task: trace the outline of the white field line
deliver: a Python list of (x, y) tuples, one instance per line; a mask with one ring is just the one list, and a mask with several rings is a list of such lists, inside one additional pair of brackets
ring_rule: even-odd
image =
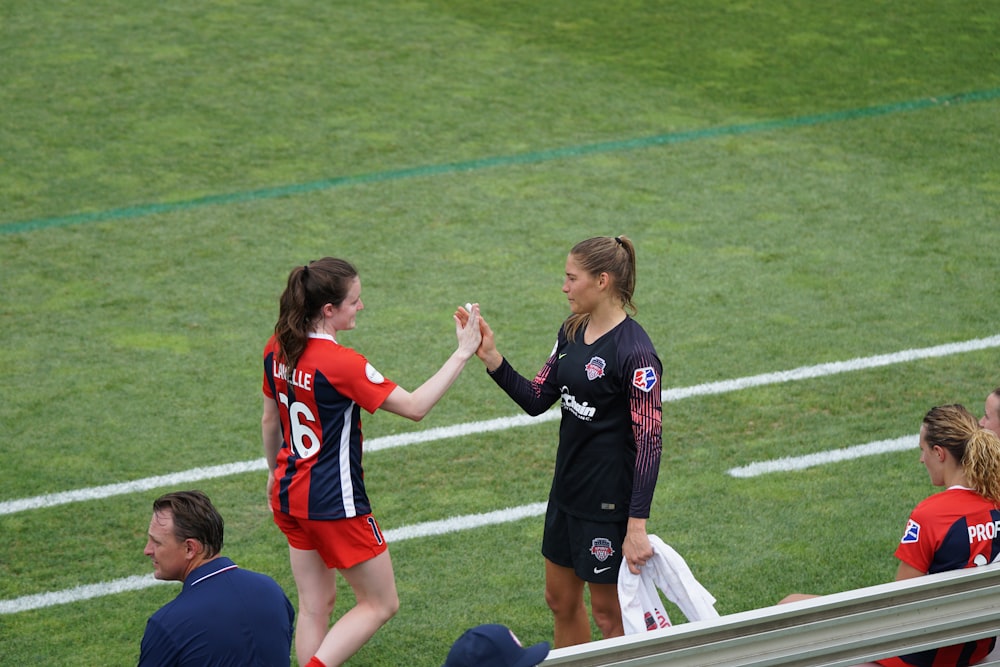
[[(978, 350), (1000, 347), (1000, 335), (991, 337), (844, 361), (801, 367), (795, 369), (685, 387), (663, 390), (662, 397), (666, 403), (692, 397), (715, 395), (761, 386), (822, 377), (929, 358), (941, 357)], [(132, 481), (0, 502), (0, 516), (17, 512), (97, 499), (189, 483), (207, 479), (266, 469), (266, 462), (262, 459), (192, 469), (186, 471)], [(560, 413), (558, 407), (536, 417), (521, 415), (455, 425), (365, 440), (365, 450), (369, 452), (456, 437), (505, 430), (559, 419)]]
[[(103, 596), (145, 589), (158, 585), (176, 583), (157, 580), (151, 574), (128, 577), (96, 584), (84, 585), (60, 591), (31, 595), (0, 601), (0, 615), (12, 614), (90, 599)], [(491, 525), (501, 524), (543, 515), (548, 503), (543, 502), (480, 514), (458, 517), (412, 525), (385, 531), (387, 542), (396, 543), (410, 539), (437, 535)]]
[(886, 453), (910, 450), (917, 454), (919, 434), (915, 434), (898, 438), (878, 441), (846, 448), (793, 457), (787, 457), (761, 462), (756, 462), (727, 471), (730, 476), (738, 478), (749, 478), (775, 472), (799, 470), (846, 460)]
[(162, 487), (176, 486), (198, 481), (258, 470), (266, 470), (266, 459), (262, 459), (200, 468), (126, 482), (62, 492), (2, 502), (0, 506), (0, 515), (10, 514), (22, 511), (42, 508), (77, 502), (102, 499), (114, 496), (140, 492)]
[(943, 357), (968, 352), (1000, 347), (1000, 335), (990, 337), (887, 354), (797, 368), (789, 371), (782, 371), (724, 381), (665, 391), (663, 400), (679, 400), (686, 397), (720, 394), (748, 388), (806, 379), (810, 379), (924, 359)]
[(178, 583), (156, 580), (151, 573), (147, 575), (138, 575), (110, 581), (87, 585), (83, 585), (59, 591), (31, 595), (0, 601), (0, 615), (12, 614), (64, 604), (82, 601), (104, 596), (149, 588), (159, 584)]
[[(1000, 335), (992, 337), (818, 365), (663, 391), (663, 400), (669, 402), (691, 397), (721, 394), (748, 388), (826, 376), (930, 358), (1000, 347)], [(265, 469), (264, 459), (196, 469), (123, 483), (46, 495), (0, 503), (0, 515), (44, 507), (96, 499), (234, 474)], [(371, 451), (459, 436), (507, 429), (557, 419), (560, 413), (556, 408), (537, 417), (520, 416), (468, 423), (373, 439), (366, 443), (366, 450)], [(0, 600), (0, 615), (14, 613), (152, 586), (161, 583), (146, 575), (7, 600)], [(790, 470), (914, 447), (914, 435), (829, 452), (753, 464), (728, 471), (733, 477), (748, 477), (780, 470)], [(385, 531), (388, 541), (399, 541), (512, 521), (544, 514), (545, 502), (482, 514), (462, 516)]]

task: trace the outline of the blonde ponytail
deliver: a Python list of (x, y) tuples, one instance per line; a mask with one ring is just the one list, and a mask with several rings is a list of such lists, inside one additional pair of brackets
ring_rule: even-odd
[(975, 491), (987, 499), (1000, 503), (1000, 437), (991, 431), (979, 428), (970, 437), (966, 445), (962, 464), (967, 483)]

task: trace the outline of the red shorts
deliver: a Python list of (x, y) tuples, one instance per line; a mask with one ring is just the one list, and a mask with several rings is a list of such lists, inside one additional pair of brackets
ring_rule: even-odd
[(285, 535), (290, 546), (300, 550), (317, 551), (329, 568), (346, 569), (375, 557), (387, 550), (387, 545), (381, 530), (372, 514), (337, 520), (313, 520), (297, 518), (280, 511), (272, 511), (274, 521)]

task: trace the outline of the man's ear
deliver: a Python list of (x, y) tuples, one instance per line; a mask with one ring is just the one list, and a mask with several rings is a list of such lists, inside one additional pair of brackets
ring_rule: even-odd
[(185, 540), (186, 552), (186, 557), (190, 559), (195, 557), (204, 551), (204, 546), (200, 541), (193, 538), (189, 538)]

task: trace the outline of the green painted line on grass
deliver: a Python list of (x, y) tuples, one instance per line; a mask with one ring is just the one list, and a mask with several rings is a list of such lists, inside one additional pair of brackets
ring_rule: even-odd
[(146, 204), (99, 211), (0, 224), (0, 234), (11, 234), (86, 223), (135, 218), (214, 205), (223, 205), (292, 196), (341, 187), (448, 174), (506, 166), (532, 164), (561, 159), (604, 153), (626, 151), (714, 138), (820, 125), (974, 102), (991, 101), (1000, 98), (1000, 88), (874, 106), (798, 117), (670, 133), (625, 140), (611, 141), (505, 156), (499, 156), (435, 165), (429, 165), (320, 180), (311, 182), (232, 193), (206, 196), (177, 202)]

